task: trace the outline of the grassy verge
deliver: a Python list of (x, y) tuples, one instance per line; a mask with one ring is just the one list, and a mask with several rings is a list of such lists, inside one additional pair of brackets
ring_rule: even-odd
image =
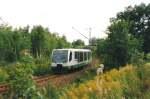
[(49, 82), (49, 83), (46, 87), (41, 89), (41, 93), (44, 97), (46, 99), (60, 99), (60, 98), (64, 93), (65, 92), (74, 86), (79, 87), (81, 83), (82, 84), (83, 84), (89, 81), (89, 80), (93, 80), (96, 75), (95, 70), (93, 69), (89, 70), (88, 70), (81, 76), (76, 77), (75, 79), (68, 84), (64, 85), (60, 87), (57, 87), (53, 85), (53, 84)]
[(131, 65), (129, 65), (118, 70), (114, 69), (102, 75), (96, 76), (94, 79), (86, 81), (87, 82), (79, 83), (77, 87), (76, 84), (69, 87), (69, 89), (66, 89), (63, 93), (59, 98), (64, 99), (79, 99), (77, 98), (84, 99), (120, 99), (124, 98), (131, 99), (150, 99), (147, 97), (150, 97), (150, 78), (149, 80), (150, 72), (150, 64), (145, 64), (145, 65), (138, 67), (138, 68)]

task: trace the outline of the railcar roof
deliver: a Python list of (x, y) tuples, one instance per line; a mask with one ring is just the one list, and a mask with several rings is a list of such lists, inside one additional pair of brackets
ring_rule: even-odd
[(66, 49), (53, 49), (56, 50), (66, 50), (79, 51), (92, 51), (89, 49), (77, 49), (70, 48)]

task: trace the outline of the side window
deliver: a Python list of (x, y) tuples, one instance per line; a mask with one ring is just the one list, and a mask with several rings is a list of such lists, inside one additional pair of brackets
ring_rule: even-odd
[(78, 52), (75, 52), (75, 59), (78, 59)]
[(72, 59), (72, 52), (70, 52), (69, 59), (70, 62)]
[(80, 62), (83, 61), (83, 52), (80, 52)]
[(82, 59), (81, 58), (81, 52), (79, 52), (79, 61), (80, 63)]
[(87, 52), (84, 52), (84, 59), (86, 62), (87, 58)]
[(81, 58), (80, 57), (80, 52), (76, 52), (78, 53), (78, 60), (80, 63)]
[(79, 52), (75, 52), (75, 58), (79, 63), (80, 61), (80, 53)]

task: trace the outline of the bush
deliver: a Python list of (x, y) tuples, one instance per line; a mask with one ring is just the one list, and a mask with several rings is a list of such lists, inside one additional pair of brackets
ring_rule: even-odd
[(35, 64), (50, 64), (51, 63), (51, 59), (49, 58), (38, 58), (36, 59), (35, 60)]
[(8, 63), (6, 61), (2, 60), (0, 60), (0, 66), (6, 66)]
[(24, 56), (23, 55), (20, 59), (21, 62), (26, 63), (34, 63), (34, 60), (32, 56), (28, 55)]
[(37, 76), (49, 74), (51, 73), (51, 66), (48, 64), (36, 64), (34, 67), (34, 75)]
[(146, 59), (149, 63), (150, 61), (150, 54), (149, 52), (146, 56)]
[(46, 90), (45, 96), (49, 99), (59, 99), (59, 98), (58, 94), (59, 96), (58, 92), (57, 87), (53, 85), (49, 82), (47, 86), (46, 87), (45, 86)]
[(5, 72), (7, 71), (2, 68), (0, 68), (0, 82), (6, 82), (4, 81), (8, 80), (9, 76), (7, 72)]
[(122, 84), (123, 88), (123, 95), (127, 98), (136, 98), (140, 97), (142, 93), (141, 92), (141, 88), (142, 84), (139, 78), (137, 71), (138, 70), (132, 67), (133, 66), (129, 66), (120, 70), (121, 77), (120, 78), (120, 83)]
[(9, 79), (11, 91), (13, 94), (15, 99), (16, 98), (21, 98), (26, 99), (27, 97), (29, 98), (38, 96), (37, 90), (33, 80), (32, 74), (33, 72), (30, 64), (25, 64), (17, 63), (13, 65), (9, 68), (9, 71), (10, 79)]
[(51, 65), (50, 67), (51, 62), (50, 59), (44, 58), (39, 59), (41, 58), (35, 60), (35, 64), (33, 68), (34, 74), (35, 75), (37, 76), (49, 74), (51, 73)]
[(145, 91), (143, 92), (148, 91), (150, 90), (150, 77), (149, 79), (150, 75), (150, 63), (147, 63), (143, 66), (139, 67), (138, 71), (139, 77), (141, 80), (142, 85), (143, 83), (142, 90)]
[(135, 50), (134, 54), (133, 52), (131, 58), (130, 63), (136, 66), (140, 66), (144, 64), (144, 53), (140, 53), (139, 51)]

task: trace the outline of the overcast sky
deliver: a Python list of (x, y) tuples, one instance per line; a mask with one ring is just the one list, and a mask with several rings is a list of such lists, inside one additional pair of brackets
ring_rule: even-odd
[(109, 24), (109, 18), (114, 17), (115, 17), (116, 13), (124, 10), (124, 8), (130, 5), (133, 5), (142, 3), (142, 2), (147, 4), (150, 3), (150, 0), (0, 0), (0, 17), (6, 22), (7, 22), (14, 27), (18, 27), (20, 26), (22, 27), (27, 25), (31, 26), (36, 25), (41, 25), (49, 28), (51, 32), (56, 32), (60, 34), (58, 35), (64, 35), (66, 36), (68, 41), (72, 41), (77, 39), (81, 39), (87, 42), (87, 39), (82, 36), (74, 30), (71, 28), (73, 27), (88, 37), (89, 36), (88, 31), (89, 33), (88, 28), (92, 27), (92, 37), (101, 38), (106, 37), (105, 33), (104, 32)]

